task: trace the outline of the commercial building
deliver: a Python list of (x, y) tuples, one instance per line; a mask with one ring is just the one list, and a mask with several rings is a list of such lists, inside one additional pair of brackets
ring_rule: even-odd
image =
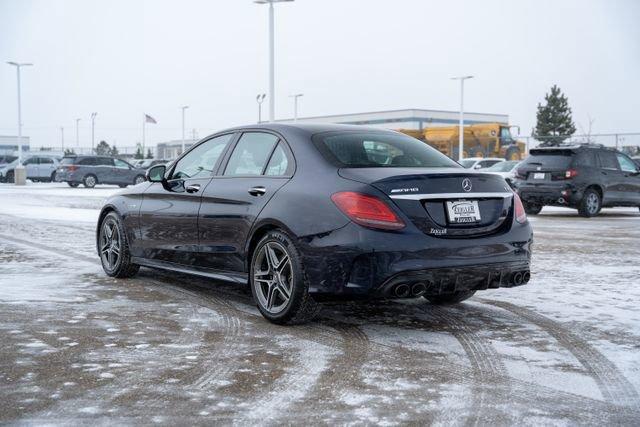
[[(459, 111), (453, 111), (418, 109), (394, 110), (336, 115), (305, 117), (298, 118), (298, 122), (315, 123), (330, 123), (364, 125), (374, 126), (393, 129), (412, 129), (419, 130), (427, 127), (457, 124), (459, 120)], [(499, 114), (464, 112), (464, 124), (495, 123), (508, 125), (509, 115)], [(293, 119), (277, 120), (283, 123), (291, 123)]]
[[(162, 142), (157, 144), (156, 151), (156, 159), (165, 159), (169, 160), (177, 158), (182, 152), (182, 140), (170, 140), (172, 141)], [(185, 149), (187, 149), (193, 145), (198, 140), (190, 139), (186, 139), (185, 142)]]
[[(4, 155), (13, 154), (18, 152), (18, 136), (6, 136), (0, 135), (0, 155)], [(22, 148), (23, 152), (29, 151), (30, 147), (30, 138), (26, 136), (22, 136)]]

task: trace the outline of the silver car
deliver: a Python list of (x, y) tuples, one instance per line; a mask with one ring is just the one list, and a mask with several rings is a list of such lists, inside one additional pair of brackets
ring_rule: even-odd
[[(33, 181), (48, 182), (54, 182), (56, 173), (60, 161), (60, 157), (46, 154), (30, 154), (23, 157), (22, 163), (26, 171), (26, 178)], [(14, 182), (15, 168), (18, 163), (17, 159), (10, 163), (0, 166), (0, 181), (5, 182)]]

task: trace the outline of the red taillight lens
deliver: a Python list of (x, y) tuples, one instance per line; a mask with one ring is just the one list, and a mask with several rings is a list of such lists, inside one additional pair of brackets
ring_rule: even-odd
[(525, 210), (522, 202), (518, 194), (514, 192), (514, 202), (515, 218), (517, 222), (522, 224), (526, 222), (527, 218)]
[(78, 168), (78, 167), (74, 165), (71, 165), (67, 167), (68, 169), (68, 171), (73, 172), (77, 170)]
[(356, 223), (363, 226), (374, 228), (390, 230), (397, 230), (403, 228), (405, 224), (391, 209), (386, 203), (376, 197), (354, 192), (340, 192), (332, 195), (331, 199), (343, 213)]
[(572, 178), (577, 176), (578, 175), (578, 171), (574, 169), (570, 169), (566, 171), (565, 176), (566, 179)]

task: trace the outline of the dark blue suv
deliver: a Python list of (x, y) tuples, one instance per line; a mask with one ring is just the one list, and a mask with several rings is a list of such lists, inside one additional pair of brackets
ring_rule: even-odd
[(62, 159), (55, 176), (56, 182), (67, 182), (69, 186), (76, 187), (81, 183), (88, 188), (92, 188), (97, 184), (111, 184), (118, 185), (123, 188), (129, 185), (135, 185), (145, 181), (144, 170), (137, 169), (127, 162), (123, 160), (106, 156), (67, 156)]

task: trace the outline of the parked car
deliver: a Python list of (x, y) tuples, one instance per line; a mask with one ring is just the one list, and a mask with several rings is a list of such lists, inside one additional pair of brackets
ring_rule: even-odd
[(1, 167), (7, 164), (11, 163), (17, 159), (18, 157), (14, 155), (1, 155), (0, 158), (0, 167)]
[(495, 174), (501, 176), (511, 185), (512, 180), (515, 178), (515, 170), (520, 161), (519, 160), (515, 161), (507, 161), (495, 163), (494, 165), (487, 168), (483, 168), (483, 172)]
[(640, 167), (640, 156), (635, 156), (631, 158), (633, 159), (632, 160)]
[(592, 144), (572, 145), (534, 149), (530, 150), (530, 155), (517, 168), (514, 183), (528, 214), (538, 214), (543, 206), (549, 205), (570, 207), (578, 210), (581, 216), (588, 217), (596, 216), (603, 207), (626, 206), (640, 206), (640, 168), (626, 155), (614, 149)]
[[(50, 182), (54, 181), (60, 157), (44, 154), (29, 154), (22, 157), (22, 165), (24, 166), (26, 173), (26, 178), (33, 181), (46, 182)], [(18, 164), (17, 158), (10, 163), (0, 166), (0, 181), (5, 182), (14, 182), (15, 168)]]
[(145, 170), (153, 166), (160, 164), (164, 164), (169, 163), (169, 161), (164, 159), (146, 159), (136, 162), (134, 166), (139, 169), (145, 169)]
[(70, 187), (77, 187), (81, 183), (88, 188), (92, 188), (98, 184), (113, 184), (118, 185), (123, 188), (129, 185), (134, 185), (139, 184), (145, 181), (144, 171), (133, 167), (132, 165), (125, 161), (120, 159), (106, 156), (91, 156), (65, 156), (60, 163), (56, 175), (56, 181), (61, 182), (67, 182)]
[(488, 168), (498, 163), (506, 161), (502, 158), (492, 158), (474, 157), (469, 158), (465, 158), (459, 162), (464, 168), (471, 169), (475, 169), (475, 170)]
[(111, 277), (133, 277), (141, 266), (191, 273), (245, 284), (249, 283), (258, 308), (265, 317), (274, 323), (295, 323), (307, 321), (317, 312), (317, 296), (360, 296), (392, 298), (424, 297), (435, 304), (457, 303), (471, 297), (477, 290), (521, 285), (529, 281), (532, 231), (519, 198), (500, 176), (469, 171), (423, 142), (396, 132), (363, 126), (266, 124), (226, 130), (200, 141), (169, 166), (157, 165), (147, 171), (148, 182), (110, 197), (102, 207), (97, 226), (96, 245), (105, 273)]

